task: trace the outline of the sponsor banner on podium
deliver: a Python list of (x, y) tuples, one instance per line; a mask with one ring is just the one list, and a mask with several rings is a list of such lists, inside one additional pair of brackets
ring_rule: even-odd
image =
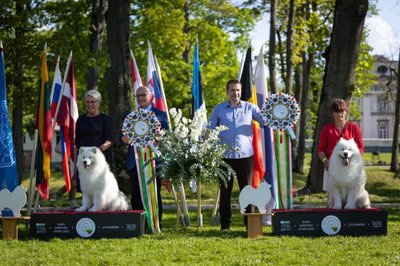
[(30, 233), (31, 237), (36, 238), (47, 239), (55, 237), (60, 238), (74, 238), (78, 237), (91, 239), (108, 238), (124, 238), (137, 237), (143, 235), (144, 231), (144, 211), (128, 211), (81, 212), (39, 212), (31, 214), (30, 229)]
[(326, 236), (339, 235), (358, 236), (381, 235), (387, 235), (387, 214), (386, 210), (376, 209), (335, 210), (333, 209), (297, 209), (293, 210), (274, 210), (272, 214), (272, 234), (277, 235), (308, 236)]

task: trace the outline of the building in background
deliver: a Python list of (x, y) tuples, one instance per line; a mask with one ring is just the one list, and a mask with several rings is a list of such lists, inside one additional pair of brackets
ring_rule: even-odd
[(382, 56), (378, 56), (377, 59), (374, 70), (378, 76), (376, 84), (371, 87), (370, 91), (366, 92), (363, 97), (357, 100), (357, 101), (362, 117), (359, 124), (362, 131), (365, 144), (365, 150), (368, 152), (390, 152), (391, 150), (394, 129), (395, 113), (395, 109), (397, 85), (397, 76), (392, 70), (396, 69), (397, 73), (398, 62), (396, 61), (389, 60)]

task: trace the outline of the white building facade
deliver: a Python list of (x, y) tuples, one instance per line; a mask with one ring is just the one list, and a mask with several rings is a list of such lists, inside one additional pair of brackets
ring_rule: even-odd
[(365, 143), (366, 151), (391, 151), (392, 140), (394, 131), (395, 111), (397, 84), (397, 76), (392, 70), (396, 70), (398, 73), (398, 62), (389, 60), (381, 56), (378, 56), (374, 71), (378, 75), (376, 84), (372, 86), (370, 90), (364, 94), (364, 96), (357, 101), (362, 117), (359, 123)]

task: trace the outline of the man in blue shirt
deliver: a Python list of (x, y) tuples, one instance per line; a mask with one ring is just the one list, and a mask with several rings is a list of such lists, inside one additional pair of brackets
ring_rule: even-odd
[[(259, 108), (255, 104), (240, 100), (242, 90), (242, 86), (239, 80), (229, 80), (226, 87), (228, 100), (215, 106), (210, 119), (209, 128), (213, 129), (220, 125), (225, 125), (229, 129), (218, 134), (222, 144), (227, 144), (230, 148), (225, 154), (225, 161), (235, 170), (237, 177), (240, 191), (247, 185), (251, 185), (253, 174), (254, 154), (252, 144), (253, 135), (252, 130), (252, 121), (253, 119), (262, 124), (265, 124)], [(225, 231), (230, 229), (231, 217), (231, 195), (233, 184), (233, 178), (227, 182), (227, 188), (221, 181), (220, 186), (221, 193), (220, 196), (220, 214), (221, 230)], [(247, 226), (247, 221), (245, 218), (245, 223)]]

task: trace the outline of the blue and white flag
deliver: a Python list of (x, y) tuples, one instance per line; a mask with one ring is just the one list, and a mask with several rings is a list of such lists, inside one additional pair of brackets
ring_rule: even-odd
[(198, 41), (196, 37), (196, 42), (194, 47), (193, 66), (192, 90), (192, 118), (194, 115), (195, 111), (201, 108), (206, 111), (204, 97), (202, 88), (201, 77), (200, 65), (199, 56)]
[(7, 103), (6, 86), (5, 75), (5, 70), (3, 56), (3, 50), (1, 42), (0, 44), (0, 190), (6, 188), (12, 192), (19, 184), (17, 168), (16, 159), (11, 130), (8, 110)]

